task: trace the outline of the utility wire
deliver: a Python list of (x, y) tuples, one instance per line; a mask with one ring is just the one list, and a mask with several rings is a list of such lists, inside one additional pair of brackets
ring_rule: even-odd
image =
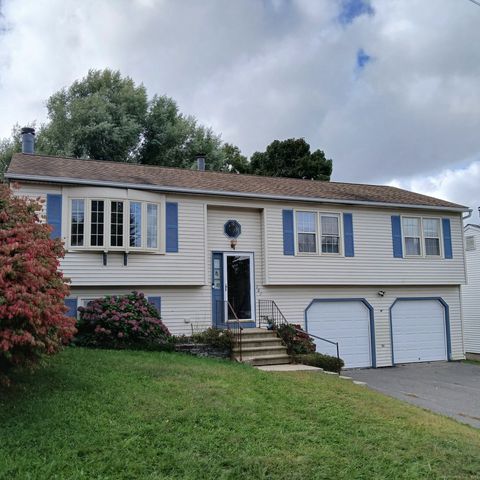
[(478, 6), (480, 6), (480, 1), (476, 0), (469, 0), (470, 2), (476, 4)]

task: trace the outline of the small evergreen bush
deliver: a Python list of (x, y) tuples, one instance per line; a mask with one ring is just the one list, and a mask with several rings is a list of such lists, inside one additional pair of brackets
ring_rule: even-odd
[(133, 292), (129, 295), (109, 296), (91, 301), (87, 306), (79, 308), (80, 316), (77, 326), (78, 332), (74, 344), (93, 347), (121, 349), (126, 348), (173, 350), (173, 339), (168, 329), (163, 323), (156, 308), (148, 302), (143, 293)]
[(295, 356), (295, 361), (302, 364), (322, 368), (327, 371), (335, 372), (340, 373), (344, 365), (344, 361), (336, 357), (316, 352), (313, 353), (305, 354)]

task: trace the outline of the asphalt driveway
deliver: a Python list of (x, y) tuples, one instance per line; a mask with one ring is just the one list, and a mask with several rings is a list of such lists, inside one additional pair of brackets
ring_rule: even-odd
[(402, 365), (394, 367), (358, 370), (349, 370), (344, 374), (358, 381), (366, 382), (370, 388), (441, 414), (452, 417), (461, 422), (480, 428), (480, 365), (457, 362), (436, 362), (432, 363), (425, 363)]

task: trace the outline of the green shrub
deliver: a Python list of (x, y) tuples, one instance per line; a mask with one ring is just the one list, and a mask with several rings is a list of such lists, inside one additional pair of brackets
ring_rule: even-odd
[(316, 352), (313, 353), (305, 354), (295, 356), (295, 361), (302, 364), (322, 368), (327, 371), (335, 372), (340, 373), (344, 365), (344, 361), (336, 357)]
[(293, 355), (310, 353), (315, 352), (315, 345), (312, 339), (306, 333), (300, 332), (296, 329), (301, 329), (300, 325), (288, 324), (280, 325), (276, 330), (279, 336), (286, 345), (288, 354)]
[(202, 332), (194, 334), (191, 338), (194, 343), (200, 343), (205, 344), (218, 349), (232, 352), (234, 341), (232, 331), (213, 328), (209, 328)]
[(77, 325), (78, 333), (74, 341), (76, 345), (95, 347), (120, 349), (129, 348), (140, 349), (173, 350), (173, 342), (170, 332), (161, 320), (158, 312), (154, 306), (148, 302), (143, 293), (133, 292), (129, 295), (109, 296), (91, 301), (87, 306), (79, 308), (80, 318)]

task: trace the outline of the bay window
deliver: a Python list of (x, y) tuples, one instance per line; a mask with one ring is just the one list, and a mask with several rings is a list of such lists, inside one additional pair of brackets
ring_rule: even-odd
[(159, 230), (160, 204), (143, 201), (120, 199), (72, 198), (69, 202), (69, 235), (68, 244), (70, 248), (109, 251), (159, 251)]

